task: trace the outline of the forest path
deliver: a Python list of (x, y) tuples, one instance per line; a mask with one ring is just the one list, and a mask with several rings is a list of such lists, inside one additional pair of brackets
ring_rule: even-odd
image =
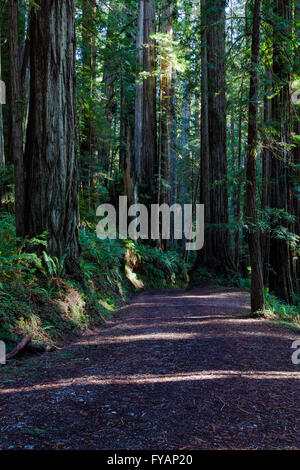
[(21, 372), (14, 376), (14, 367), (7, 376), (0, 375), (0, 448), (5, 449), (142, 449), (158, 450), (200, 449), (300, 449), (299, 366), (292, 365), (292, 342), (300, 336), (293, 331), (258, 319), (247, 318), (249, 300), (247, 294), (235, 289), (203, 287), (187, 291), (178, 290), (146, 292), (135, 296), (120, 316), (107, 328), (86, 336), (62, 351), (33, 358), (18, 368)]

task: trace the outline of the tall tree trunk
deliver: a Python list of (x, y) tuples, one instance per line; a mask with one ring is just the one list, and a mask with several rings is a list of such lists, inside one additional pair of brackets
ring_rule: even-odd
[(200, 201), (205, 207), (205, 223), (206, 227), (205, 234), (205, 248), (198, 253), (197, 265), (202, 264), (206, 266), (209, 264), (209, 259), (211, 251), (211, 239), (210, 241), (211, 232), (206, 228), (210, 221), (210, 158), (209, 135), (208, 99), (208, 62), (207, 39), (208, 34), (207, 31), (208, 18), (207, 7), (207, 0), (201, 0), (201, 24), (202, 28), (201, 37), (201, 152), (200, 173), (201, 177), (200, 188)]
[(248, 136), (247, 155), (247, 178), (246, 203), (245, 214), (249, 225), (248, 240), (251, 268), (251, 308), (253, 313), (264, 310), (265, 306), (264, 292), (263, 273), (261, 255), (260, 238), (257, 226), (257, 157), (258, 123), (258, 103), (259, 81), (258, 68), (260, 56), (260, 36), (261, 14), (261, 0), (255, 0), (254, 4), (253, 19), (251, 64), (250, 83), (249, 106)]
[[(178, 145), (179, 141), (178, 136), (178, 127), (177, 116), (175, 110), (177, 109), (178, 103), (177, 97), (175, 92), (177, 85), (177, 78), (176, 71), (174, 71), (173, 78), (172, 89), (173, 87), (172, 100), (172, 120), (173, 140), (171, 156), (171, 198), (170, 203), (171, 205), (179, 203), (178, 196), (178, 160), (179, 162), (178, 153)], [(174, 227), (175, 226), (171, 225), (171, 244), (176, 244), (179, 242), (175, 238)]]
[[(116, 120), (117, 107), (116, 90), (117, 75), (113, 73), (113, 65), (114, 57), (110, 48), (114, 40), (115, 29), (115, 16), (117, 15), (119, 6), (117, 2), (113, 1), (108, 2), (109, 10), (107, 21), (107, 27), (106, 40), (108, 47), (104, 61), (103, 74), (103, 89), (105, 100), (105, 116), (106, 120), (103, 133), (100, 137), (100, 156), (99, 161), (102, 173), (109, 175), (111, 168), (111, 158), (113, 154), (114, 128), (114, 123)], [(121, 150), (125, 155), (126, 143), (126, 124), (124, 120), (122, 120), (121, 125), (123, 124), (122, 129), (124, 141), (123, 140)], [(104, 184), (108, 185), (108, 180), (104, 179)]]
[[(295, 221), (293, 231), (296, 235), (300, 237), (300, 199), (299, 188), (294, 188), (293, 195), (293, 202), (292, 213), (295, 217)], [(300, 258), (299, 253), (293, 253), (293, 277), (295, 281), (295, 292), (300, 292)], [(293, 161), (294, 165), (293, 180), (297, 182), (297, 175), (299, 179), (300, 157), (300, 144), (294, 146), (293, 153)], [(300, 31), (300, 1), (294, 0), (294, 31), (295, 37), (299, 37)], [(300, 121), (299, 117), (300, 109), (300, 105), (299, 101), (294, 104), (293, 109), (294, 134), (298, 136), (300, 135)], [(294, 73), (300, 69), (300, 47), (299, 42), (295, 44), (294, 55), (294, 62), (293, 67)]]
[[(159, 177), (158, 203), (171, 205), (171, 162), (173, 138), (173, 120), (172, 111), (173, 97), (172, 99), (173, 91), (172, 83), (173, 69), (170, 54), (170, 47), (172, 47), (173, 33), (174, 0), (163, 0), (161, 18), (161, 32), (163, 36), (161, 47), (162, 47), (161, 69), (160, 82), (160, 103), (159, 162), (159, 167), (158, 171)], [(169, 240), (162, 240), (162, 249), (167, 250), (169, 245)]]
[[(3, 117), (2, 107), (2, 103), (0, 100), (0, 167), (4, 167), (5, 165), (4, 142), (4, 136)], [(0, 26), (0, 82), (2, 78), (2, 69), (1, 52), (2, 46), (1, 27), (1, 23)], [(0, 195), (0, 204), (1, 202), (1, 193)], [(6, 101), (6, 97), (5, 95), (5, 99)]]
[[(277, 91), (275, 96), (272, 101), (272, 115), (273, 125), (276, 129), (277, 141), (276, 150), (272, 156), (270, 174), (271, 178), (270, 203), (270, 207), (284, 210), (291, 213), (292, 207), (292, 189), (290, 180), (291, 174), (291, 170), (289, 166), (292, 162), (292, 152), (287, 148), (292, 142), (292, 106), (290, 96), (289, 86), (291, 75), (291, 67), (286, 51), (289, 46), (292, 35), (292, 0), (275, 0), (274, 12), (278, 20), (274, 29), (273, 62), (273, 72), (274, 86)], [(287, 241), (271, 237), (270, 244), (270, 263), (269, 283), (270, 291), (274, 292), (277, 296), (289, 302), (292, 302), (293, 294), (292, 267), (291, 250)], [(290, 230), (293, 228), (283, 223)]]
[(226, 94), (225, 90), (226, 84), (225, 79), (226, 75), (225, 62), (226, 58), (225, 43), (225, 0), (216, 0), (216, 4), (214, 10), (210, 10), (209, 17), (208, 42), (208, 110), (209, 132), (210, 170), (210, 184), (215, 186), (210, 192), (210, 223), (219, 225), (221, 230), (217, 231), (213, 230), (210, 236), (212, 249), (209, 263), (212, 269), (223, 271), (232, 268), (232, 263), (230, 249), (230, 241), (228, 229), (224, 227), (228, 222), (228, 202), (227, 183), (226, 179), (227, 175), (227, 151), (226, 147), (227, 143), (226, 132)]
[(62, 257), (67, 254), (66, 265), (68, 273), (79, 276), (78, 205), (78, 180), (76, 148), (76, 98), (75, 75), (75, 0), (35, 0), (39, 7), (33, 10), (30, 21), (30, 36), (31, 40), (30, 51), (31, 86), (28, 131), (28, 169), (26, 185), (27, 191), (26, 234), (33, 237), (48, 231), (48, 250), (52, 256)]
[(95, 120), (94, 100), (95, 100), (96, 64), (96, 0), (82, 0), (82, 38), (83, 42), (82, 53), (82, 58), (84, 85), (88, 99), (87, 105), (84, 111), (83, 120), (83, 128), (82, 137), (80, 145), (81, 161), (81, 182), (87, 202), (90, 209), (95, 208), (97, 201), (95, 200), (94, 187), (95, 174), (98, 163), (98, 145), (97, 124)]
[[(9, 145), (11, 141), (9, 138), (9, 133), (11, 133), (11, 118), (10, 105), (11, 101), (10, 96), (10, 89), (9, 66), (9, 41), (5, 40), (7, 39), (9, 34), (9, 23), (8, 2), (5, 2), (1, 7), (1, 18), (0, 22), (1, 34), (0, 38), (1, 44), (1, 78), (6, 86), (6, 105), (1, 107), (2, 114), (3, 136), (3, 162), (6, 166), (9, 163), (13, 163), (9, 160), (10, 156), (9, 149)], [(0, 197), (5, 195), (3, 193)]]
[(124, 89), (123, 77), (121, 77), (120, 92), (120, 127), (119, 150), (119, 168), (120, 172), (123, 172), (125, 168), (126, 155), (127, 151), (127, 122), (126, 101)]
[(146, 188), (147, 196), (151, 196), (152, 201), (155, 191), (154, 185), (155, 183), (154, 179), (155, 169), (157, 166), (157, 129), (156, 106), (156, 78), (155, 74), (156, 62), (155, 39), (153, 37), (156, 31), (156, 4), (155, 0), (144, 0), (144, 40), (143, 69), (148, 75), (143, 84), (143, 139), (142, 162), (142, 180)]
[(160, 193), (161, 197), (159, 203), (163, 203), (170, 204), (170, 200), (171, 188), (166, 186), (171, 184), (171, 161), (173, 133), (172, 102), (172, 96), (173, 92), (172, 85), (172, 63), (170, 57), (170, 49), (173, 39), (173, 27), (174, 5), (174, 0), (163, 0), (161, 22), (161, 32), (164, 36), (163, 39), (161, 65), (160, 92), (160, 148), (161, 176), (165, 185), (159, 182), (161, 189)]
[[(156, 105), (156, 79), (155, 75), (156, 59), (156, 46), (154, 37), (156, 30), (156, 0), (140, 0), (139, 3), (136, 45), (137, 78), (135, 104), (135, 142), (133, 179), (134, 189), (134, 200), (137, 201), (140, 195), (138, 194), (142, 183), (144, 187), (143, 190), (148, 201), (154, 200), (155, 188), (154, 174), (158, 171), (157, 150), (157, 128)], [(143, 79), (140, 75), (141, 71), (144, 74)]]
[(241, 230), (240, 226), (241, 222), (241, 196), (242, 186), (240, 178), (241, 178), (241, 174), (240, 174), (242, 166), (242, 132), (243, 110), (241, 105), (239, 120), (238, 143), (238, 172), (239, 172), (237, 193), (236, 200), (235, 218), (238, 226), (235, 236), (235, 263), (236, 271), (239, 272), (240, 264), (240, 250)]
[[(4, 40), (2, 43), (2, 62), (3, 66), (2, 73), (2, 79), (6, 84), (6, 99), (7, 105), (2, 108), (4, 127), (4, 140), (5, 164), (14, 164), (14, 140), (12, 129), (12, 105), (10, 67), (9, 69), (10, 57), (10, 43), (9, 39), (13, 31), (10, 30), (10, 1), (1, 2), (1, 12), (2, 38), (8, 38), (8, 41)], [(23, 1), (18, 3), (17, 27), (15, 26), (16, 41), (18, 44), (18, 53), (22, 56), (21, 51), (25, 36), (25, 19), (24, 8), (20, 8)], [(22, 97), (19, 104), (22, 104), (22, 109), (24, 109), (25, 100)], [(21, 76), (21, 59), (19, 56), (18, 63), (20, 68), (19, 73)], [(21, 85), (21, 93), (23, 93), (22, 84), (22, 80), (20, 77)]]
[[(128, 196), (128, 201), (130, 205), (134, 202), (135, 170), (134, 167), (134, 138), (135, 116), (135, 104), (131, 92), (131, 86), (135, 84), (135, 74), (132, 73), (128, 75), (126, 68), (122, 65), (120, 73), (121, 77), (120, 78), (121, 83), (120, 88), (120, 116), (119, 161), (119, 167), (120, 171), (124, 176), (124, 195)], [(135, 39), (135, 36), (129, 28), (126, 28), (126, 39), (129, 43), (133, 43)], [(124, 17), (126, 24), (132, 24), (132, 18), (127, 10)]]
[(137, 76), (135, 95), (135, 138), (134, 142), (135, 146), (134, 156), (135, 154), (134, 177), (134, 197), (136, 203), (138, 200), (138, 187), (142, 181), (142, 166), (143, 144), (143, 82), (139, 75), (143, 70), (143, 59), (144, 51), (143, 47), (144, 41), (144, 0), (139, 0), (137, 33), (136, 44), (136, 54)]
[(15, 204), (16, 226), (17, 237), (24, 237), (25, 233), (24, 217), (25, 211), (25, 191), (24, 170), (23, 147), (23, 131), (22, 124), (23, 112), (22, 95), (21, 78), (20, 55), (18, 39), (18, 0), (9, 0), (9, 44), (10, 96), (11, 126), (11, 132), (12, 136), (11, 143), (11, 149), (14, 163), (15, 185)]
[(129, 205), (133, 204), (134, 200), (133, 199), (133, 188), (132, 171), (131, 167), (132, 163), (132, 151), (131, 147), (132, 137), (132, 128), (129, 115), (127, 119), (126, 136), (126, 152), (124, 162), (124, 169), (123, 167), (124, 175), (124, 194), (127, 196)]
[(213, 230), (206, 230), (205, 244), (203, 253), (199, 253), (196, 265), (204, 262), (206, 267), (215, 272), (224, 273), (233, 269), (233, 265), (231, 253), (229, 232), (227, 227), (228, 219), (227, 169), (226, 132), (226, 95), (225, 91), (226, 81), (226, 72), (225, 65), (226, 61), (225, 40), (225, 0), (216, 0), (213, 9), (207, 0), (202, 2), (203, 35), (202, 59), (203, 63), (202, 78), (202, 120), (201, 171), (201, 186), (202, 200), (205, 205), (206, 217), (206, 224), (214, 225)]
[[(262, 152), (262, 172), (263, 170), (262, 181), (263, 185), (262, 192), (262, 210), (264, 210), (270, 206), (270, 191), (271, 187), (270, 182), (271, 172), (270, 174), (271, 166), (271, 152), (269, 146), (268, 138), (266, 138), (264, 148)], [(272, 72), (268, 69), (266, 70), (267, 76), (267, 84), (265, 88), (264, 113), (264, 124), (266, 129), (268, 129), (271, 123), (272, 117), (272, 101), (269, 97), (271, 91), (270, 89), (270, 85), (272, 77)], [(269, 270), (270, 248), (270, 238), (269, 234), (263, 234), (261, 241), (262, 249), (262, 260), (263, 264), (264, 284), (269, 286)]]
[(115, 117), (117, 106), (116, 100), (115, 81), (114, 77), (112, 77), (108, 69), (108, 64), (105, 68), (104, 77), (104, 92), (106, 99), (105, 113), (106, 119), (106, 130), (102, 136), (101, 147), (101, 162), (100, 160), (102, 171), (108, 174), (110, 165), (110, 156), (112, 151), (113, 129), (113, 121)]

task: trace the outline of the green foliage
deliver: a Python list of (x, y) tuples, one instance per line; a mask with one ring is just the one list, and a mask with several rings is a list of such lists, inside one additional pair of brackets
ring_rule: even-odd
[(192, 277), (192, 285), (200, 285), (204, 282), (208, 280), (214, 279), (214, 276), (205, 268), (199, 268), (195, 270), (194, 271)]
[(46, 277), (53, 276), (62, 277), (64, 274), (64, 263), (66, 256), (63, 256), (61, 260), (54, 258), (53, 259), (44, 251), (41, 259), (34, 250), (39, 246), (47, 247), (46, 233), (37, 238), (27, 239), (21, 244), (21, 241), (17, 239), (15, 229), (15, 222), (14, 218), (11, 214), (3, 213), (0, 217), (0, 264), (1, 272), (0, 277), (8, 279), (15, 279), (23, 275), (28, 275), (33, 277), (37, 271)]
[(188, 281), (188, 277), (187, 272), (188, 268), (187, 264), (183, 261), (181, 254), (176, 251), (171, 249), (166, 252), (161, 251), (156, 248), (129, 240), (126, 242), (127, 250), (138, 259), (135, 264), (135, 268), (146, 286), (150, 286), (155, 288), (173, 286), (180, 286), (187, 285)]
[(47, 272), (50, 276), (55, 277), (63, 277), (65, 274), (65, 262), (67, 255), (63, 255), (59, 260), (57, 257), (51, 258), (44, 250), (43, 252), (43, 257), (47, 270)]
[(266, 289), (266, 295), (265, 293), (266, 303), (266, 307), (267, 311), (266, 316), (271, 313), (280, 320), (287, 322), (295, 323), (300, 325), (300, 298), (296, 299), (297, 305), (292, 306), (287, 304), (283, 302), (274, 295), (270, 293), (268, 289)]
[(6, 206), (10, 204), (13, 200), (14, 197), (13, 192), (14, 187), (13, 180), (13, 165), (10, 164), (3, 167), (0, 166), (0, 194), (1, 196), (5, 196), (5, 200)]
[(102, 291), (111, 290), (115, 292), (120, 292), (120, 286), (123, 282), (124, 276), (121, 269), (125, 253), (125, 247), (120, 241), (107, 239), (108, 240), (99, 240), (96, 235), (95, 231), (87, 229), (80, 229), (80, 241), (82, 249), (81, 267), (87, 279), (94, 280)]
[(187, 284), (187, 268), (183, 262), (181, 255), (174, 250), (164, 253), (155, 248), (132, 241), (110, 240), (99, 240), (94, 230), (87, 227), (80, 229), (80, 241), (82, 249), (81, 266), (87, 285), (85, 289), (67, 278), (65, 270), (66, 254), (60, 258), (52, 257), (47, 252), (47, 233), (31, 239), (27, 239), (22, 243), (16, 238), (14, 216), (1, 212), (0, 219), (0, 338), (13, 342), (21, 335), (32, 333), (36, 341), (52, 343), (57, 337), (79, 328), (83, 329), (103, 321), (103, 318), (111, 316), (111, 313), (134, 287), (127, 275), (126, 264), (134, 258), (132, 277), (142, 279), (145, 287), (167, 287)]
[[(263, 311), (263, 316), (269, 319), (277, 319), (284, 322), (293, 323), (300, 325), (300, 297), (295, 297), (295, 305), (290, 305), (286, 303), (279, 299), (266, 288), (265, 291), (265, 295), (266, 309), (264, 313)], [(235, 276), (230, 279), (230, 283), (244, 290), (251, 291), (251, 278), (242, 278), (239, 276)]]
[(15, 218), (12, 214), (4, 213), (0, 213), (0, 257), (7, 257), (15, 253), (16, 249), (16, 244), (17, 240), (16, 239), (15, 222)]

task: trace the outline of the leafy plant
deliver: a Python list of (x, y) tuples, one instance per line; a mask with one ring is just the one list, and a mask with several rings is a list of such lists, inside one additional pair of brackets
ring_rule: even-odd
[(50, 276), (55, 277), (63, 277), (65, 274), (65, 262), (67, 255), (63, 255), (59, 260), (57, 257), (53, 257), (49, 256), (44, 250), (43, 254), (43, 258), (47, 269), (47, 272)]

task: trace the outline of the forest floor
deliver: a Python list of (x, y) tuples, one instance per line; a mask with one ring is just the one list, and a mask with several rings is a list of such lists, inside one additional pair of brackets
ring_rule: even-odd
[(89, 332), (59, 351), (29, 358), (0, 368), (0, 449), (101, 449), (106, 450), (251, 449), (300, 449), (300, 368), (292, 364), (292, 342), (299, 338), (299, 333), (263, 320), (249, 318), (249, 296), (238, 289), (207, 286), (186, 291), (176, 290), (144, 292), (134, 297), (105, 329)]

